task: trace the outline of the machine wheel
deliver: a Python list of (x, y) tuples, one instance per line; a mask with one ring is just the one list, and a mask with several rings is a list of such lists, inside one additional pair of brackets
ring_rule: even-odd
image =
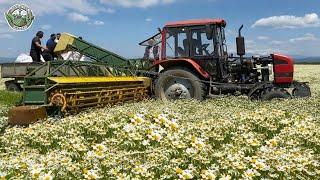
[(155, 89), (155, 93), (156, 97), (162, 100), (168, 100), (187, 99), (191, 99), (191, 98), (199, 100), (203, 100), (203, 99), (205, 95), (205, 85), (201, 82), (199, 78), (187, 69), (170, 69), (172, 70), (168, 70), (161, 74), (159, 78), (156, 82)]
[(50, 105), (53, 106), (59, 107), (61, 108), (61, 112), (65, 112), (67, 107), (67, 100), (65, 96), (61, 93), (57, 92), (58, 93), (52, 93), (52, 95), (50, 99)]
[(21, 91), (21, 89), (20, 85), (16, 83), (13, 81), (9, 81), (4, 84), (6, 84), (6, 88), (8, 91), (19, 92)]
[(268, 89), (263, 92), (261, 96), (261, 100), (265, 101), (269, 101), (273, 99), (290, 99), (291, 97), (291, 96), (285, 89), (275, 88), (270, 88), (272, 89)]
[(262, 91), (261, 93), (261, 91), (263, 90), (259, 89), (257, 90), (249, 96), (250, 100), (260, 100), (261, 98)]
[(300, 98), (311, 97), (311, 92), (310, 87), (306, 84), (298, 83), (300, 84), (296, 84), (294, 90), (293, 88), (292, 95), (295, 97)]

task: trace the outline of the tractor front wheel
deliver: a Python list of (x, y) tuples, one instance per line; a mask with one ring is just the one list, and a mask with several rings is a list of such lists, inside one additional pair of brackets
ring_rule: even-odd
[(274, 99), (290, 99), (291, 97), (291, 96), (285, 89), (277, 88), (272, 88), (268, 89), (263, 92), (262, 91), (261, 100), (265, 101), (268, 101)]
[(310, 88), (307, 84), (303, 83), (295, 83), (295, 87), (292, 92), (293, 97), (300, 98), (304, 98), (311, 97), (311, 92)]
[(162, 100), (167, 100), (188, 99), (192, 99), (203, 100), (203, 99), (205, 95), (205, 86), (200, 80), (198, 77), (188, 70), (182, 69), (170, 69), (172, 70), (168, 70), (161, 74), (159, 78), (156, 82), (155, 89), (155, 93), (156, 97)]

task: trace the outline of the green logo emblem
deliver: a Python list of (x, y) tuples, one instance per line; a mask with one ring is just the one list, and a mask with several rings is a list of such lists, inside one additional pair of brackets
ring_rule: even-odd
[(13, 30), (20, 31), (24, 31), (28, 29), (32, 24), (35, 17), (34, 16), (32, 11), (27, 5), (23, 4), (15, 4), (17, 5), (13, 5), (8, 11), (4, 13), (8, 24)]

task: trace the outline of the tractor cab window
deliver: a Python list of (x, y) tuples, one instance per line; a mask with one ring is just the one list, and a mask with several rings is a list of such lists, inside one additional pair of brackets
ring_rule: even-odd
[(180, 28), (182, 29), (176, 28), (174, 29), (168, 29), (166, 37), (167, 38), (166, 43), (166, 56), (167, 58), (171, 58), (188, 57), (189, 55), (189, 46), (187, 36), (187, 32), (185, 28)]
[(191, 38), (190, 45), (191, 49), (190, 50), (190, 54), (193, 56), (212, 56), (214, 53), (214, 46), (213, 39), (208, 39), (207, 34), (205, 28), (200, 28), (202, 29), (195, 29), (191, 31)]

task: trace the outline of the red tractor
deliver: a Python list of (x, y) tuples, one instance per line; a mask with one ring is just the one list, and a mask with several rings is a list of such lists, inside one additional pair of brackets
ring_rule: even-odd
[[(160, 73), (154, 84), (154, 92), (157, 97), (161, 99), (173, 99), (192, 98), (201, 100), (207, 96), (214, 97), (226, 94), (243, 94), (248, 96), (252, 99), (263, 100), (270, 100), (276, 98), (309, 97), (311, 94), (309, 86), (305, 83), (293, 81), (294, 69), (293, 59), (287, 56), (275, 54), (265, 57), (256, 56), (252, 57), (244, 57), (245, 53), (245, 40), (241, 35), (242, 25), (239, 31), (239, 35), (236, 39), (238, 57), (233, 57), (233, 55), (228, 55), (225, 36), (226, 21), (222, 19), (204, 19), (202, 20), (191, 20), (175, 22), (166, 24), (163, 30), (159, 29), (159, 33), (139, 44), (146, 47), (146, 52), (144, 58), (153, 61), (151, 69), (156, 72)], [(150, 54), (154, 55), (150, 59)], [(152, 49), (153, 53), (149, 53)]]

